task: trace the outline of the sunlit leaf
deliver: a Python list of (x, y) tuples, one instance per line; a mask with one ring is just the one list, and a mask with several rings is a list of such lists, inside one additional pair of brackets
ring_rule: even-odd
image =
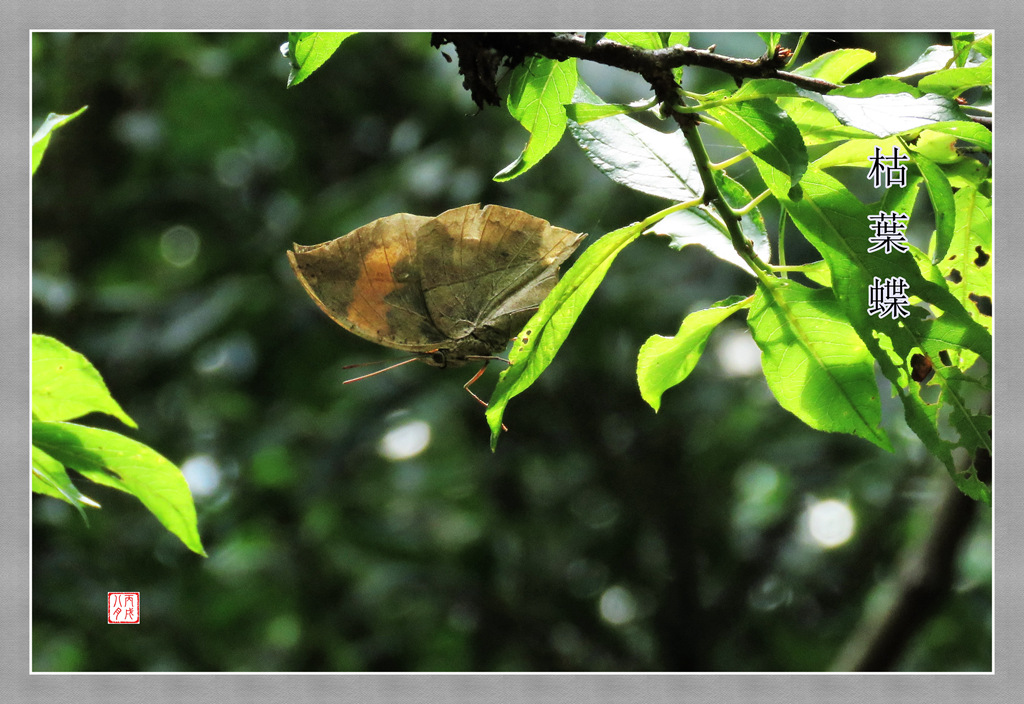
[(853, 98), (840, 95), (824, 95), (817, 98), (844, 124), (861, 129), (881, 137), (886, 137), (919, 128), (928, 127), (938, 122), (960, 120), (967, 118), (953, 100), (938, 95), (928, 94), (916, 98), (908, 93), (883, 94), (862, 98)]
[(523, 173), (537, 163), (556, 146), (565, 130), (567, 120), (565, 104), (570, 102), (576, 87), (577, 76), (575, 59), (560, 61), (539, 57), (531, 57), (512, 71), (510, 94), (507, 101), (509, 112), (530, 134), (527, 144), (520, 156), (494, 176), (494, 181), (506, 181)]
[(551, 363), (582, 311), (618, 254), (641, 234), (642, 223), (635, 223), (605, 235), (586, 249), (573, 266), (566, 272), (516, 339), (509, 356), (510, 366), (503, 371), (490, 401), (486, 414), (492, 432), (491, 447), (495, 449), (505, 408), (510, 400), (527, 389)]
[(143, 444), (114, 432), (70, 423), (34, 421), (32, 425), (33, 444), (60, 463), (73, 469), (93, 481), (135, 495), (163, 525), (193, 551), (205, 555), (198, 533), (196, 513), (189, 487), (178, 468), (155, 451)]
[(955, 134), (929, 129), (921, 132), (915, 140), (909, 143), (909, 149), (925, 157), (936, 164), (948, 165), (960, 161), (964, 158), (956, 148), (958, 138)]
[(658, 335), (650, 336), (639, 351), (637, 365), (637, 378), (642, 398), (656, 411), (660, 409), (661, 397), (665, 391), (679, 384), (686, 379), (699, 362), (710, 335), (719, 324), (734, 313), (750, 305), (750, 299), (736, 296), (719, 303), (710, 308), (692, 313), (685, 318), (675, 336), (669, 337)]
[[(991, 335), (972, 319), (964, 307), (950, 292), (941, 274), (924, 255), (911, 246), (908, 253), (867, 253), (866, 238), (868, 208), (839, 182), (817, 169), (809, 168), (802, 181), (803, 197), (796, 201), (788, 198), (790, 183), (779, 171), (755, 159), (763, 178), (807, 239), (821, 252), (829, 266), (832, 282), (840, 308), (879, 365), (903, 403), (907, 423), (934, 456), (940, 459), (955, 479), (958, 472), (952, 456), (953, 443), (940, 436), (938, 425), (940, 406), (923, 399), (919, 386), (910, 384), (902, 365), (918, 349), (935, 359), (946, 349), (968, 349), (991, 361)], [(908, 282), (911, 295), (934, 304), (942, 314), (936, 319), (926, 319), (923, 310), (911, 308), (912, 316), (899, 321), (871, 316), (867, 313), (868, 289), (874, 278), (902, 277)]]
[(32, 492), (43, 494), (60, 499), (72, 505), (78, 510), (84, 521), (89, 522), (83, 507), (88, 506), (99, 508), (99, 504), (80, 492), (71, 481), (63, 465), (36, 446), (32, 446)]
[[(651, 227), (647, 233), (670, 237), (673, 248), (680, 249), (692, 245), (699, 245), (721, 259), (741, 268), (749, 274), (756, 276), (747, 263), (736, 251), (725, 224), (710, 205), (690, 208), (670, 214)], [(743, 236), (750, 241), (755, 252), (762, 261), (768, 262), (771, 258), (770, 243), (761, 213), (756, 208), (741, 218), (740, 224)], [(745, 206), (752, 198), (743, 186), (731, 178), (722, 170), (715, 173), (719, 189), (730, 207), (739, 208)]]
[[(829, 92), (828, 95), (838, 95), (850, 98), (868, 98), (881, 95), (900, 95), (905, 98), (909, 96), (915, 98), (921, 97), (924, 93), (916, 88), (895, 77), (889, 76), (884, 76), (868, 79), (855, 83), (842, 86)], [(798, 89), (801, 93), (804, 89)], [(812, 93), (812, 99), (816, 99)]]
[(666, 45), (659, 32), (628, 32), (616, 31), (605, 34), (606, 39), (622, 44), (648, 50), (665, 48)]
[(64, 115), (50, 113), (44, 122), (31, 138), (31, 173), (34, 175), (39, 166), (50, 141), (53, 132), (66, 124), (83, 113), (89, 106), (84, 106), (72, 114)]
[(984, 126), (975, 122), (967, 121), (953, 121), (951, 122), (941, 122), (930, 125), (926, 131), (940, 132), (952, 135), (963, 141), (977, 146), (987, 152), (992, 152), (992, 131)]
[(768, 289), (760, 285), (747, 318), (756, 342), (762, 351), (762, 365), (768, 384), (779, 403), (811, 427), (820, 430), (855, 434), (891, 452), (891, 443), (880, 428), (881, 408), (872, 355), (847, 321), (831, 289), (810, 289), (793, 282)]
[(975, 38), (972, 46), (972, 50), (977, 52), (980, 56), (979, 61), (983, 60), (983, 58), (992, 58), (993, 44), (993, 36), (991, 31), (983, 33), (975, 33)]
[(935, 260), (942, 259), (945, 255), (952, 238), (956, 216), (956, 209), (952, 189), (948, 180), (940, 167), (921, 154), (912, 154), (912, 159), (922, 174), (935, 216), (936, 235), (934, 240), (935, 244), (933, 256)]
[(842, 166), (858, 168), (868, 170), (872, 167), (871, 157), (875, 157), (875, 147), (878, 147), (881, 153), (891, 155), (893, 147), (901, 147), (901, 143), (897, 137), (884, 138), (850, 139), (840, 144), (813, 162), (814, 167), (822, 170)]
[[(676, 201), (690, 200), (703, 189), (693, 156), (681, 132), (662, 133), (648, 127), (629, 117), (619, 115), (584, 124), (569, 122), (569, 130), (592, 163), (614, 181), (638, 191)], [(600, 99), (581, 82), (577, 91), (576, 101), (600, 104)]]
[(846, 48), (824, 53), (793, 70), (795, 74), (816, 78), (835, 83), (840, 83), (855, 72), (875, 59), (876, 53), (864, 49)]
[(287, 82), (287, 87), (292, 87), (302, 82), (332, 56), (343, 41), (358, 32), (289, 32), (288, 57), (292, 67)]
[(71, 420), (92, 412), (101, 412), (114, 416), (134, 429), (137, 425), (111, 396), (100, 374), (86, 358), (53, 338), (37, 334), (32, 334), (32, 411), (35, 419), (56, 421)]
[(978, 191), (977, 187), (963, 187), (954, 194), (956, 218), (952, 239), (939, 268), (948, 283), (951, 292), (981, 325), (991, 331), (993, 327), (992, 316), (980, 313), (978, 302), (992, 297), (992, 201)]
[(757, 34), (765, 44), (767, 50), (772, 50), (776, 46), (777, 46), (781, 38), (781, 32), (757, 32)]
[(954, 58), (954, 65), (957, 67), (965, 67), (970, 51), (974, 42), (974, 32), (970, 31), (955, 31), (950, 33)]
[(954, 97), (973, 87), (992, 85), (992, 59), (979, 66), (947, 69), (935, 72), (920, 79), (917, 86), (921, 90), (950, 97)]
[(775, 102), (764, 98), (754, 100), (732, 103), (710, 109), (709, 113), (723, 124), (730, 134), (748, 150), (787, 175), (794, 184), (798, 183), (808, 163), (808, 156), (799, 128)]
[[(953, 47), (946, 45), (932, 45), (925, 50), (912, 64), (905, 69), (893, 75), (900, 77), (910, 77), (942, 70), (954, 65), (955, 60)], [(986, 58), (982, 55), (971, 51), (963, 66), (969, 66), (980, 65)]]

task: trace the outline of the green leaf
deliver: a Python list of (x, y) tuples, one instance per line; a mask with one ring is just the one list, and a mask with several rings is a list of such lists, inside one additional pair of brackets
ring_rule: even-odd
[(781, 32), (757, 32), (757, 34), (765, 44), (768, 51), (773, 50), (778, 44), (781, 38)]
[(595, 45), (599, 41), (604, 38), (607, 32), (586, 32), (584, 37), (586, 46), (591, 47)]
[[(667, 48), (680, 47), (687, 47), (690, 43), (690, 32), (684, 31), (678, 31), (669, 33), (666, 43)], [(683, 65), (672, 69), (673, 76), (676, 83), (681, 85), (684, 69)]]
[(685, 47), (689, 46), (690, 40), (690, 32), (686, 31), (675, 31), (670, 33), (666, 42), (666, 46), (669, 48), (678, 47)]
[(992, 148), (992, 131), (980, 124), (967, 121), (938, 122), (929, 126), (929, 130), (954, 135), (959, 139), (977, 146), (991, 154)]
[(656, 32), (618, 32), (610, 32), (605, 35), (606, 39), (628, 46), (632, 46), (647, 50), (665, 49), (666, 45), (660, 33)]
[(979, 65), (986, 59), (985, 55), (971, 50), (963, 65), (956, 63), (953, 46), (944, 45), (931, 45), (908, 68), (894, 75), (900, 77), (916, 76), (946, 69), (953, 65), (969, 67)]
[(939, 166), (922, 155), (911, 152), (910, 156), (922, 174), (932, 205), (935, 217), (936, 231), (934, 242), (933, 258), (940, 261), (945, 255), (953, 236), (956, 213), (952, 189), (948, 180)]
[[(703, 190), (695, 160), (681, 132), (663, 133), (645, 126), (630, 117), (620, 115), (585, 124), (570, 121), (569, 130), (590, 161), (611, 179), (634, 190), (675, 201), (691, 200)], [(582, 81), (577, 88), (577, 101), (600, 104), (600, 100)]]
[(912, 171), (907, 173), (907, 182), (905, 186), (892, 186), (885, 190), (882, 198), (877, 205), (870, 206), (870, 210), (873, 214), (879, 211), (903, 213), (912, 218), (917, 198), (923, 178)]
[(867, 98), (879, 95), (891, 95), (906, 94), (918, 99), (923, 93), (916, 88), (905, 83), (897, 78), (889, 76), (884, 76), (864, 80), (853, 84), (849, 84), (830, 91), (828, 95), (839, 95), (851, 98)]
[(788, 176), (794, 185), (798, 183), (808, 164), (808, 155), (799, 129), (784, 111), (770, 99), (760, 98), (755, 100), (734, 103), (712, 108), (708, 112), (722, 123), (732, 136), (751, 152)]
[(982, 58), (992, 58), (993, 44), (993, 37), (991, 31), (981, 35), (975, 34), (975, 38), (972, 47), (972, 53), (975, 52)]
[(32, 489), (34, 493), (39, 493), (60, 499), (72, 505), (78, 510), (84, 521), (88, 524), (88, 519), (84, 510), (85, 506), (100, 508), (99, 504), (83, 494), (74, 486), (62, 464), (37, 447), (32, 446)]
[(56, 421), (71, 420), (91, 412), (101, 412), (114, 416), (132, 428), (137, 428), (136, 424), (111, 396), (100, 374), (86, 358), (53, 338), (37, 334), (32, 334), (32, 411), (35, 418), (41, 420)]
[(897, 136), (883, 139), (873, 138), (850, 139), (837, 146), (813, 162), (814, 167), (821, 170), (840, 166), (866, 169), (870, 169), (872, 163), (869, 159), (875, 155), (875, 146), (879, 148), (882, 154), (891, 155), (893, 147), (903, 147)]
[(286, 86), (290, 88), (302, 82), (332, 56), (344, 40), (359, 32), (289, 32), (288, 52), (287, 56), (292, 66)]
[(565, 130), (567, 120), (565, 104), (570, 102), (574, 93), (578, 77), (574, 58), (562, 61), (533, 56), (512, 71), (510, 94), (507, 101), (509, 112), (531, 134), (526, 146), (520, 156), (494, 176), (495, 181), (505, 181), (519, 176), (541, 160), (557, 144)]
[(944, 69), (954, 61), (953, 47), (944, 45), (932, 45), (927, 48), (909, 67), (893, 75), (901, 77), (907, 77), (925, 74)]
[(891, 444), (880, 427), (881, 409), (872, 356), (846, 319), (831, 289), (810, 289), (792, 281), (785, 285), (772, 286), (769, 290), (760, 285), (747, 318), (756, 342), (762, 351), (762, 364), (767, 382), (780, 404), (811, 427), (820, 430), (855, 434), (891, 452)]
[(910, 151), (920, 154), (936, 164), (950, 164), (960, 161), (964, 158), (956, 148), (957, 137), (953, 134), (936, 130), (929, 129), (922, 131), (914, 141), (908, 143)]
[(839, 83), (867, 64), (875, 60), (877, 54), (863, 49), (847, 48), (825, 53), (793, 70), (796, 74), (820, 79), (835, 83)]
[[(735, 249), (725, 224), (711, 206), (699, 206), (675, 212), (662, 219), (644, 233), (669, 236), (673, 248), (680, 249), (692, 245), (700, 245), (719, 258), (741, 268), (752, 276), (756, 275)], [(763, 218), (757, 208), (741, 219), (741, 227), (744, 237), (751, 242), (755, 252), (762, 261), (771, 261), (770, 243)], [(750, 202), (751, 197), (745, 188), (722, 171), (716, 171), (715, 175), (718, 186), (730, 207), (741, 208)]]
[(977, 322), (991, 332), (993, 325), (992, 316), (982, 314), (976, 302), (992, 298), (992, 201), (978, 191), (976, 187), (970, 186), (959, 189), (954, 196), (956, 219), (952, 239), (943, 259), (938, 266), (943, 277), (947, 280), (950, 291)]
[(32, 162), (30, 174), (34, 175), (40, 164), (54, 131), (63, 126), (83, 113), (89, 106), (84, 106), (74, 113), (65, 115), (50, 113), (44, 122), (31, 138), (31, 154)]
[(734, 102), (742, 100), (751, 100), (759, 98), (798, 97), (803, 97), (803, 93), (793, 83), (780, 79), (752, 79), (744, 82), (742, 86), (726, 98), (727, 102)]
[(898, 94), (882, 94), (861, 98), (830, 94), (814, 98), (824, 105), (845, 125), (858, 128), (880, 137), (886, 137), (920, 128), (929, 127), (939, 122), (967, 119), (955, 102), (939, 95), (929, 94), (914, 98), (909, 92)]
[(818, 261), (802, 265), (799, 272), (811, 281), (825, 287), (832, 287), (831, 272), (827, 264), (823, 259)]
[[(809, 168), (801, 182), (803, 197), (796, 201), (788, 198), (789, 180), (779, 171), (755, 158), (755, 162), (765, 182), (810, 243), (821, 252), (829, 266), (836, 297), (842, 311), (871, 353), (901, 400), (908, 425), (956, 479), (957, 472), (952, 453), (952, 443), (941, 437), (938, 428), (940, 406), (923, 399), (919, 384), (910, 384), (904, 366), (916, 350), (922, 350), (935, 360), (943, 349), (968, 349), (991, 361), (991, 334), (973, 320), (963, 306), (950, 292), (941, 274), (924, 255), (911, 246), (907, 253), (868, 253), (866, 240), (868, 208), (839, 182), (815, 168)], [(899, 276), (908, 281), (910, 294), (935, 305), (940, 314), (937, 319), (925, 319), (923, 308), (911, 307), (912, 316), (899, 321), (871, 316), (867, 314), (868, 290), (875, 276), (883, 279)]]
[[(973, 125), (954, 101), (939, 95), (923, 94), (891, 76), (863, 81), (837, 89), (825, 96), (771, 79), (759, 79), (754, 87), (738, 90), (736, 96), (750, 95), (750, 91), (774, 95), (800, 129), (807, 145), (824, 143), (850, 137), (863, 137), (866, 132), (880, 137), (917, 132), (924, 128), (937, 129), (946, 124)], [(821, 109), (805, 104), (802, 110), (796, 104), (795, 97), (817, 102), (835, 117), (830, 119)], [(963, 132), (981, 140), (988, 139), (975, 129), (981, 125), (975, 125), (971, 128), (962, 128)], [(839, 127), (835, 120), (847, 127)]]
[(668, 389), (681, 383), (697, 365), (712, 331), (723, 321), (737, 311), (750, 305), (750, 298), (734, 296), (707, 309), (692, 313), (684, 319), (676, 335), (672, 337), (656, 335), (649, 337), (639, 351), (637, 366), (637, 378), (642, 398), (657, 412), (660, 407), (662, 394)]
[(854, 128), (841, 125), (836, 117), (823, 105), (812, 100), (788, 98), (779, 98), (778, 103), (786, 112), (797, 126), (801, 133), (806, 146), (811, 146), (865, 136), (862, 131)]
[(992, 82), (992, 59), (979, 66), (947, 69), (939, 71), (921, 78), (917, 85), (919, 89), (930, 93), (934, 93), (949, 97), (954, 97), (971, 88), (979, 86), (990, 86)]
[(957, 32), (955, 31), (950, 33), (952, 42), (952, 48), (954, 56), (954, 65), (957, 67), (965, 67), (970, 51), (974, 42), (974, 32), (970, 31), (963, 31)]
[(114, 432), (63, 422), (34, 421), (32, 425), (33, 444), (60, 463), (77, 471), (93, 481), (135, 495), (161, 523), (190, 549), (199, 554), (206, 556), (198, 534), (196, 512), (188, 485), (176, 466), (147, 446)]
[(558, 350), (565, 340), (582, 311), (618, 254), (641, 234), (643, 223), (638, 222), (607, 234), (589, 247), (562, 277), (517, 338), (509, 356), (510, 366), (502, 372), (486, 412), (491, 431), (491, 449), (496, 447), (505, 408), (512, 398), (526, 390), (550, 364)]

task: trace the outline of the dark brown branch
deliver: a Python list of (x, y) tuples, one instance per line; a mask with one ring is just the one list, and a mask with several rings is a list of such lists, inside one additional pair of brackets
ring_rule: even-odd
[(588, 46), (583, 38), (575, 34), (528, 33), (434, 33), (431, 45), (437, 47), (447, 43), (453, 44), (459, 57), (460, 72), (464, 77), (464, 84), (479, 105), (499, 103), (495, 75), (499, 65), (516, 66), (527, 56), (535, 55), (562, 61), (574, 57), (636, 73), (647, 78), (666, 73), (672, 68), (694, 66), (719, 70), (730, 74), (738, 81), (748, 78), (779, 78), (806, 89), (821, 93), (837, 88), (838, 84), (794, 74), (781, 69), (788, 56), (781, 51), (756, 59), (740, 59), (716, 54), (712, 51), (680, 46), (656, 50), (647, 50), (604, 39)]
[[(435, 48), (450, 42), (455, 46), (465, 86), (479, 106), (500, 103), (496, 85), (496, 71), (499, 65), (515, 67), (527, 56), (536, 55), (560, 61), (575, 57), (639, 74), (649, 81), (673, 68), (693, 66), (721, 71), (730, 75), (739, 83), (748, 78), (770, 78), (781, 79), (801, 88), (823, 94), (842, 86), (835, 83), (786, 71), (782, 68), (790, 55), (788, 51), (779, 47), (757, 59), (743, 59), (719, 55), (708, 49), (696, 49), (679, 45), (663, 49), (647, 50), (603, 39), (589, 46), (583, 37), (575, 34), (543, 32), (486, 33), (434, 33), (430, 42)], [(992, 129), (992, 118), (971, 115), (970, 119)]]
[(933, 527), (925, 543), (908, 554), (898, 578), (897, 592), (888, 609), (878, 617), (867, 616), (857, 628), (833, 666), (836, 671), (880, 672), (892, 670), (898, 663), (910, 641), (940, 608), (950, 592), (955, 574), (954, 566), (962, 544), (977, 512), (978, 503), (962, 494), (951, 481), (936, 514)]
[(603, 39), (588, 47), (580, 36), (565, 34), (560, 34), (553, 37), (550, 44), (552, 52), (567, 57), (572, 56), (646, 75), (684, 66), (693, 66), (718, 70), (729, 74), (739, 81), (749, 78), (778, 78), (815, 92), (825, 93), (841, 86), (831, 82), (799, 75), (782, 70), (785, 60), (781, 54), (767, 54), (757, 59), (742, 59), (719, 55), (712, 51), (678, 46), (655, 50), (646, 50)]

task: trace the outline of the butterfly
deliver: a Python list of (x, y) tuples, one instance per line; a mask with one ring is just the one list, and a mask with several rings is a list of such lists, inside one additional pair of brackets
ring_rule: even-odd
[[(559, 267), (587, 236), (550, 225), (547, 221), (518, 210), (495, 205), (468, 204), (431, 217), (399, 213), (376, 220), (334, 240), (311, 246), (295, 244), (287, 254), (298, 280), (321, 309), (343, 328), (377, 344), (413, 353), (415, 359), (440, 368), (493, 359), (523, 327), (558, 281)], [(482, 375), (483, 367), (465, 388)]]

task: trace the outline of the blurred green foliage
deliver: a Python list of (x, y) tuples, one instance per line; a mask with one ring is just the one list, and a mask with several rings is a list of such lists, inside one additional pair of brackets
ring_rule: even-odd
[[(657, 415), (641, 400), (633, 374), (638, 347), (652, 333), (672, 334), (686, 313), (752, 285), (744, 273), (692, 248), (676, 253), (659, 237), (641, 240), (619, 258), (549, 371), (504, 416), (510, 431), (492, 455), (482, 409), (460, 387), (472, 372), (412, 365), (345, 387), (346, 364), (397, 357), (334, 326), (301, 291), (283, 255), (292, 242), (313, 245), (395, 211), (431, 215), (472, 201), (517, 207), (576, 231), (604, 235), (665, 205), (606, 181), (566, 139), (541, 165), (514, 181), (497, 185), (490, 178), (521, 152), (527, 135), (502, 107), (477, 111), (456, 71), (422, 34), (363, 34), (353, 37), (307, 81), (286, 91), (289, 66), (278, 50), (286, 35), (242, 33), (37, 33), (33, 35), (33, 122), (86, 105), (90, 109), (56, 135), (33, 183), (33, 327), (87, 355), (140, 428), (130, 434), (181, 466), (194, 491), (207, 560), (188, 551), (128, 495), (89, 486), (104, 510), (91, 512), (88, 528), (71, 506), (41, 496), (33, 499), (33, 668), (38, 671), (496, 671), (797, 671), (828, 669), (868, 605), (884, 598), (903, 551), (927, 535), (934, 508), (950, 480), (909, 433), (891, 402), (884, 420), (898, 448), (892, 455), (854, 438), (814, 432), (776, 405), (759, 372), (732, 368), (730, 352), (750, 345), (746, 335), (718, 330), (690, 380), (667, 393)], [(955, 590), (902, 656), (898, 668), (930, 671), (991, 669), (991, 512), (981, 507), (958, 567)], [(875, 71), (895, 70), (947, 35), (812, 35), (805, 53), (853, 45), (880, 52)], [(807, 509), (827, 497), (844, 501), (857, 521), (852, 540), (828, 550), (807, 537)], [(140, 591), (141, 625), (125, 630), (105, 624), (106, 591)], [(633, 101), (639, 79), (582, 66), (580, 71), (607, 101)], [(764, 45), (753, 35), (694, 35), (691, 43), (734, 56), (758, 56)], [(688, 68), (694, 87), (725, 78)], [(489, 370), (476, 389), (493, 384), (497, 370)]]

